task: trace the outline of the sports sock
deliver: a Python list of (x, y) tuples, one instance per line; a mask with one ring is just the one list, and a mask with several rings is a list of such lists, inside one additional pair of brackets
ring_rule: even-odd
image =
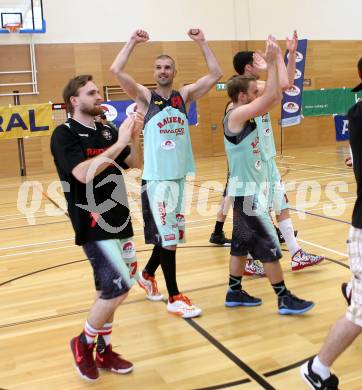
[(83, 333), (85, 337), (87, 345), (88, 344), (93, 344), (97, 335), (99, 331), (91, 326), (88, 321), (86, 321), (84, 327)]
[(279, 222), (278, 223), (279, 228), (284, 238), (290, 254), (292, 257), (300, 248), (299, 244), (298, 244), (294, 235), (294, 230), (291, 219), (289, 218), (286, 219)]
[(111, 323), (105, 323), (102, 328), (102, 329), (99, 330), (98, 335), (100, 335), (102, 336), (104, 340), (106, 345), (109, 345), (111, 342), (112, 326), (114, 325)]
[(214, 234), (218, 234), (217, 235), (221, 234), (223, 230), (224, 222), (222, 222), (216, 221), (214, 229)]
[(240, 291), (241, 289), (241, 284), (242, 276), (235, 276), (230, 274), (229, 277), (229, 290), (234, 291)]
[(328, 378), (331, 375), (329, 367), (324, 365), (320, 360), (318, 356), (316, 356), (313, 360), (312, 366), (312, 370), (320, 376), (324, 380)]
[(160, 252), (160, 259), (161, 265), (169, 296), (173, 296), (179, 294), (176, 278), (176, 250), (169, 250), (161, 247)]
[(110, 345), (111, 341), (112, 327), (112, 323), (107, 323), (103, 325), (102, 329), (100, 329), (98, 333), (97, 344), (97, 351), (100, 352), (105, 351), (103, 350), (107, 347), (106, 346)]
[(160, 259), (161, 247), (156, 245), (154, 247), (150, 258), (144, 269), (144, 273), (145, 272), (150, 276), (154, 276), (157, 269), (160, 264)]
[(281, 281), (281, 282), (273, 284), (271, 284), (274, 290), (274, 291), (278, 297), (286, 295), (288, 290), (287, 289), (285, 285), (284, 280)]

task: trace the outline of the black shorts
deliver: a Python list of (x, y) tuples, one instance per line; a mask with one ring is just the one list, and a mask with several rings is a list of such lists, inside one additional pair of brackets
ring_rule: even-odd
[(246, 256), (249, 252), (253, 258), (257, 259), (263, 262), (269, 262), (278, 261), (282, 256), (278, 239), (269, 214), (267, 210), (263, 211), (258, 211), (254, 196), (242, 196), (234, 198), (233, 207), (233, 227), (231, 249), (230, 254), (236, 256)]
[(100, 298), (107, 300), (115, 298), (128, 292), (138, 277), (135, 247), (131, 237), (126, 239), (113, 239), (89, 242), (83, 244), (83, 249), (92, 266), (96, 290), (101, 293)]

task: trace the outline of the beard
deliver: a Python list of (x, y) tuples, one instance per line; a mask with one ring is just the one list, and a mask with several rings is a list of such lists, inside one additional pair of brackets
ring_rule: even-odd
[(90, 107), (84, 106), (79, 110), (84, 114), (88, 114), (87, 115), (95, 117), (96, 116), (103, 114), (103, 110), (101, 106), (94, 106)]

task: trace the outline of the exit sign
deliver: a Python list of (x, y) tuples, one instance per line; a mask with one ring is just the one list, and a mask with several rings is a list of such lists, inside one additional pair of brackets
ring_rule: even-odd
[(226, 90), (226, 83), (217, 83), (216, 86), (216, 90), (218, 91), (222, 91)]

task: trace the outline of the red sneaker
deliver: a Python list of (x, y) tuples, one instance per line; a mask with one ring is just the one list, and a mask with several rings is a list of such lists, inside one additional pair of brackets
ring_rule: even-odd
[(260, 276), (264, 276), (266, 275), (262, 264), (260, 261), (254, 260), (248, 260), (245, 267), (243, 274), (245, 276), (253, 276), (255, 275)]
[(163, 295), (159, 292), (157, 285), (157, 283), (154, 276), (151, 276), (143, 272), (139, 274), (138, 285), (145, 290), (147, 299), (151, 300), (152, 301), (160, 301), (163, 299)]
[(291, 261), (292, 271), (296, 271), (304, 268), (318, 264), (322, 261), (324, 260), (324, 256), (322, 256), (310, 254), (301, 249), (299, 249), (293, 256)]
[(80, 335), (71, 340), (70, 345), (74, 358), (77, 372), (82, 378), (88, 381), (95, 381), (99, 376), (98, 370), (94, 360), (93, 355), (94, 344), (88, 344), (80, 342)]
[(96, 351), (96, 364), (98, 368), (112, 371), (121, 374), (126, 374), (132, 371), (134, 367), (132, 363), (126, 360), (121, 358), (121, 356), (113, 351), (111, 344), (105, 347), (103, 352)]

